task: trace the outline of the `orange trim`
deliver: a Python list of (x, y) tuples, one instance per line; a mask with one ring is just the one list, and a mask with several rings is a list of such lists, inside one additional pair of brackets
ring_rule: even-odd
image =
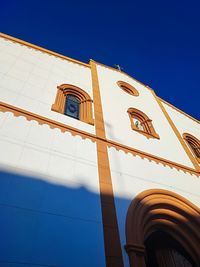
[(200, 172), (196, 170), (186, 166), (168, 160), (136, 149), (131, 147), (126, 146), (122, 144), (100, 137), (67, 125), (58, 122), (39, 115), (30, 112), (14, 106), (1, 102), (0, 103), (0, 111), (3, 112), (11, 112), (16, 116), (23, 116), (29, 120), (34, 120), (38, 122), (40, 124), (46, 124), (50, 126), (50, 128), (57, 128), (61, 130), (63, 132), (69, 132), (73, 135), (78, 135), (85, 139), (86, 138), (87, 138), (93, 141), (93, 142), (98, 140), (103, 142), (109, 147), (113, 147), (126, 153), (130, 153), (134, 156), (138, 155), (139, 156), (143, 159), (145, 158), (156, 163), (157, 164), (161, 163), (164, 166), (169, 166), (170, 168), (174, 168), (178, 170), (178, 171), (181, 170), (197, 176), (200, 176)]
[(64, 114), (64, 108), (67, 96), (71, 94), (76, 96), (79, 99), (80, 103), (80, 120), (89, 124), (94, 125), (94, 121), (92, 117), (92, 100), (88, 94), (83, 90), (80, 88), (70, 84), (63, 84), (59, 86), (58, 85), (57, 90), (58, 88), (55, 101), (51, 108), (52, 110), (62, 114)]
[(148, 91), (149, 90), (153, 90), (150, 88), (148, 88), (148, 87), (149, 86), (141, 82), (135, 78), (134, 78), (128, 74), (122, 71), (110, 66), (108, 66), (102, 63), (96, 62), (97, 65), (103, 66), (103, 67), (111, 70), (114, 71), (118, 72), (130, 78), (143, 86), (147, 87)]
[(63, 132), (69, 132), (73, 135), (78, 135), (85, 139), (87, 138), (93, 141), (93, 143), (96, 139), (96, 136), (87, 132), (85, 132), (76, 128), (74, 128), (72, 127), (58, 122), (47, 118), (30, 112), (14, 106), (1, 102), (0, 103), (0, 112), (12, 112), (16, 117), (19, 116), (23, 116), (28, 120), (34, 120), (38, 122), (40, 125), (45, 124), (49, 125), (49, 127), (53, 129), (56, 128), (60, 129)]
[(199, 164), (200, 162), (200, 157), (198, 157), (194, 150), (193, 151), (193, 147), (190, 144), (191, 142), (194, 146), (194, 148), (198, 149), (197, 150), (197, 154), (198, 152), (200, 155), (200, 142), (197, 138), (192, 135), (188, 133), (184, 133), (183, 135), (183, 139), (185, 140), (189, 147), (194, 157), (197, 161)]
[(152, 91), (152, 93), (161, 109), (163, 112), (165, 116), (173, 130), (178, 139), (186, 153), (194, 166), (197, 171), (200, 171), (200, 167), (199, 167), (190, 150), (185, 143), (181, 135), (173, 122), (163, 105), (159, 98), (157, 97), (154, 91)]
[(0, 33), (0, 37), (4, 38), (5, 39), (9, 40), (13, 42), (20, 43), (18, 44), (24, 45), (31, 48), (35, 49), (48, 54), (58, 57), (62, 59), (70, 61), (76, 64), (82, 65), (82, 66), (90, 68), (90, 65), (86, 63), (84, 63), (80, 61), (73, 59), (69, 57), (64, 56), (60, 54), (49, 50), (36, 45), (30, 43), (14, 37), (8, 35), (3, 33)]
[(99, 176), (100, 194), (101, 200), (102, 216), (104, 235), (105, 256), (106, 260), (106, 266), (109, 267), (117, 266), (119, 267), (123, 267), (123, 262), (121, 246), (119, 233), (117, 221), (116, 208), (115, 210), (114, 195), (112, 185), (112, 181), (107, 148), (107, 143), (103, 140), (105, 140), (105, 132), (103, 114), (99, 87), (98, 76), (95, 62), (91, 60), (90, 62), (91, 66), (92, 78), (93, 91), (94, 103), (95, 123), (97, 140), (96, 139), (97, 149), (98, 168)]
[(144, 242), (152, 232), (156, 231), (159, 229), (169, 234), (182, 245), (194, 261), (199, 267), (200, 259), (199, 249), (200, 235), (200, 209), (189, 201), (181, 196), (168, 190), (152, 189), (143, 192), (136, 196), (136, 197), (131, 203), (128, 210), (126, 220), (126, 240), (127, 244), (125, 247), (129, 257), (130, 267), (145, 267), (145, 249)]
[(122, 81), (118, 81), (117, 84), (119, 87), (127, 93), (134, 96), (139, 96), (139, 93), (134, 87), (127, 83)]
[[(128, 111), (127, 110), (130, 119), (131, 125), (132, 130), (136, 131), (144, 135), (148, 138), (155, 138), (160, 139), (159, 135), (156, 132), (153, 126), (152, 122), (146, 114), (139, 110), (134, 108), (129, 108)], [(142, 125), (144, 130), (137, 128), (133, 120), (134, 118), (139, 121), (141, 125)]]
[(185, 116), (191, 119), (197, 123), (200, 124), (200, 121), (194, 118), (181, 110), (174, 106), (168, 102), (157, 96), (157, 99), (158, 97), (160, 101), (165, 103), (167, 105), (174, 109)]
[(181, 170), (188, 173), (193, 174), (197, 176), (200, 176), (200, 172), (195, 169), (189, 167), (172, 161), (159, 157), (156, 156), (143, 151), (138, 150), (134, 148), (115, 142), (111, 140), (105, 140), (105, 142), (107, 142), (109, 147), (114, 147), (115, 149), (124, 151), (126, 153), (130, 153), (134, 156), (138, 155), (140, 157), (143, 159), (148, 159), (149, 161), (153, 161), (157, 164), (161, 164), (164, 166), (169, 166), (170, 168), (174, 168), (178, 170), (179, 171)]

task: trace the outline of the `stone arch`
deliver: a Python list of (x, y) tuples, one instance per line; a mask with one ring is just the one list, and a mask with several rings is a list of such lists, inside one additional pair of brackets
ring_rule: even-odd
[(131, 203), (128, 210), (126, 220), (126, 244), (125, 249), (128, 254), (131, 267), (145, 267), (145, 249), (144, 242), (151, 234), (159, 229), (169, 234), (173, 238), (180, 243), (190, 256), (197, 266), (200, 266), (200, 255), (199, 251), (200, 239), (200, 209), (181, 196), (168, 190), (154, 189), (147, 190), (139, 194)]

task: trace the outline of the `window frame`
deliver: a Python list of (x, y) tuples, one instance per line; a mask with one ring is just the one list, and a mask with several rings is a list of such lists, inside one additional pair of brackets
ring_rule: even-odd
[[(152, 121), (146, 114), (139, 110), (135, 108), (130, 108), (127, 110), (131, 124), (131, 129), (142, 134), (149, 139), (149, 138), (153, 138), (160, 139), (159, 135), (156, 132), (153, 126)], [(144, 130), (141, 130), (137, 128), (134, 122), (133, 118), (137, 120), (141, 123)]]
[(123, 91), (130, 95), (135, 96), (139, 96), (139, 93), (137, 89), (128, 83), (123, 81), (118, 81), (117, 84)]
[[(65, 105), (67, 100), (67, 96), (69, 95), (73, 95), (74, 96), (78, 99), (80, 103), (79, 110), (79, 120), (89, 124), (94, 125), (94, 121), (92, 113), (92, 105), (93, 101), (90, 97), (85, 91), (78, 87), (70, 84), (63, 84), (59, 86), (57, 86), (57, 91), (55, 101), (51, 108), (51, 110), (62, 114), (68, 116), (64, 113), (65, 111)], [(70, 116), (69, 117), (73, 118), (74, 117)]]
[(195, 148), (197, 148), (199, 153), (200, 153), (200, 141), (194, 136), (188, 133), (184, 133), (183, 136), (183, 138), (188, 146), (193, 156), (197, 161), (200, 165), (200, 157), (198, 157), (198, 156), (195, 152), (193, 147), (192, 147), (190, 143), (192, 143)]

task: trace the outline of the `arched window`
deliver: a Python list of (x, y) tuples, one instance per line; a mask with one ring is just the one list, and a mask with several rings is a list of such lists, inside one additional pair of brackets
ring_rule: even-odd
[(144, 135), (148, 138), (155, 138), (159, 139), (159, 135), (156, 132), (153, 126), (152, 121), (152, 120), (148, 118), (148, 116), (141, 111), (137, 109), (133, 108), (129, 108), (127, 112), (128, 112), (131, 123), (131, 127), (133, 130), (138, 132)]
[(139, 93), (134, 87), (127, 83), (122, 81), (118, 81), (117, 84), (122, 90), (129, 94), (134, 96), (138, 96), (139, 94)]
[(72, 95), (67, 95), (66, 99), (65, 106), (64, 114), (77, 119), (80, 119), (80, 102), (78, 98), (76, 96)]
[(55, 101), (53, 105), (52, 106), (52, 110), (66, 115), (82, 121), (90, 124), (94, 125), (94, 121), (92, 115), (92, 100), (88, 94), (83, 90), (73, 85), (67, 84), (63, 84), (57, 87), (57, 92)]
[(189, 147), (192, 152), (192, 153), (199, 163), (200, 163), (200, 141), (195, 137), (190, 134), (186, 133), (184, 133), (183, 136), (184, 140), (185, 140)]

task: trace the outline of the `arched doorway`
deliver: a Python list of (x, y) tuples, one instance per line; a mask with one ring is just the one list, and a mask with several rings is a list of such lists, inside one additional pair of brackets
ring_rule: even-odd
[(177, 194), (166, 190), (153, 189), (142, 192), (132, 201), (129, 207), (126, 220), (126, 245), (125, 247), (129, 257), (130, 267), (200, 267), (200, 209), (184, 198)]

